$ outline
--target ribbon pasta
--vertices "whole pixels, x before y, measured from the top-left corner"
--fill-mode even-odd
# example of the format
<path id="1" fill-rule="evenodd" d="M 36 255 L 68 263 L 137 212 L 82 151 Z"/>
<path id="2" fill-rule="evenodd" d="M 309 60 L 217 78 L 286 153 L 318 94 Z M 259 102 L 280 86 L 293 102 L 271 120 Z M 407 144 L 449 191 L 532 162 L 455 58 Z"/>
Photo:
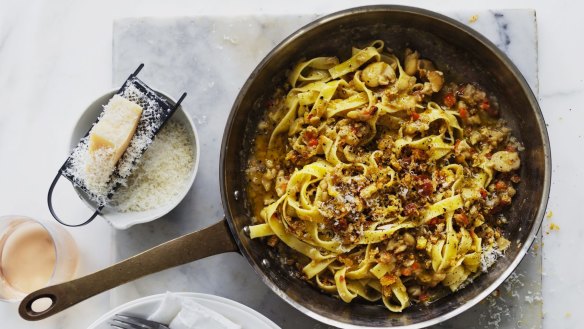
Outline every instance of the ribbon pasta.
<path id="1" fill-rule="evenodd" d="M 288 74 L 289 90 L 266 115 L 268 133 L 257 134 L 255 155 L 268 157 L 251 159 L 247 174 L 250 181 L 249 193 L 253 201 L 256 223 L 250 227 L 250 239 L 266 238 L 273 245 L 280 242 L 293 252 L 305 278 L 314 281 L 316 286 L 348 303 L 357 298 L 380 302 L 391 312 L 400 312 L 413 303 L 432 301 L 439 285 L 455 291 L 484 269 L 485 259 L 501 252 L 509 243 L 501 234 L 501 229 L 488 222 L 514 195 L 511 174 L 500 175 L 498 171 L 519 167 L 519 163 L 504 165 L 497 163 L 501 159 L 520 159 L 510 153 L 510 133 L 501 122 L 489 117 L 487 95 L 472 85 L 444 86 L 443 74 L 409 49 L 402 61 L 394 53 L 386 53 L 384 43 L 378 40 L 363 48 L 353 48 L 351 57 L 343 61 L 335 57 L 318 57 L 298 63 Z M 502 149 L 509 153 L 499 152 L 493 161 L 490 155 Z"/>

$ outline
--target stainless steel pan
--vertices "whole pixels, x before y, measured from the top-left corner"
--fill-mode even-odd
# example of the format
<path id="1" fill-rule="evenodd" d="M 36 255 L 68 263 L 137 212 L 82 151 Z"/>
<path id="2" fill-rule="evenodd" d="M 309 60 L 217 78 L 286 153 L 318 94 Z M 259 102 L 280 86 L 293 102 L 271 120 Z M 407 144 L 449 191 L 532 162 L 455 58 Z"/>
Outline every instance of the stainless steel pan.
<path id="1" fill-rule="evenodd" d="M 397 6 L 372 6 L 347 10 L 321 18 L 297 31 L 281 43 L 258 65 L 242 88 L 234 104 L 225 129 L 221 153 L 220 183 L 225 219 L 210 227 L 168 242 L 101 271 L 69 282 L 39 290 L 25 297 L 18 312 L 27 320 L 38 320 L 54 314 L 94 295 L 145 275 L 212 255 L 225 252 L 240 252 L 266 284 L 279 296 L 300 311 L 321 322 L 345 328 L 392 327 L 422 328 L 446 320 L 470 308 L 491 293 L 516 267 L 529 248 L 542 222 L 549 193 L 551 164 L 549 143 L 544 121 L 535 97 L 516 67 L 494 45 L 472 29 L 439 14 L 416 8 Z M 526 148 L 522 154 L 521 183 L 511 209 L 506 213 L 510 222 L 507 227 L 508 237 L 513 243 L 506 253 L 487 273 L 481 275 L 470 285 L 427 306 L 415 305 L 398 314 L 388 312 L 383 306 L 364 302 L 345 303 L 290 275 L 285 267 L 277 262 L 271 249 L 259 240 L 251 240 L 246 234 L 246 226 L 250 224 L 250 210 L 246 201 L 243 169 L 248 157 L 253 131 L 262 112 L 262 101 L 268 98 L 283 79 L 285 71 L 300 58 L 327 55 L 349 56 L 339 51 L 347 51 L 351 46 L 380 38 L 398 52 L 407 46 L 416 49 L 436 63 L 450 81 L 477 82 L 498 97 L 503 115 Z M 35 312 L 30 308 L 33 301 L 43 297 L 52 299 L 53 305 L 45 312 Z"/>

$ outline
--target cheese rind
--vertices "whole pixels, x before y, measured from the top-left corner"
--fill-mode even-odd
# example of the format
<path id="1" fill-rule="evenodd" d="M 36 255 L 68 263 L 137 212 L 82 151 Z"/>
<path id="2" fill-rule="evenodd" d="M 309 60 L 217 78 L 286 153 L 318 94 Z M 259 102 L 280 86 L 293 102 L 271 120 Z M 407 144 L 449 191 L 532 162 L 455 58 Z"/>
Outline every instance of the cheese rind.
<path id="1" fill-rule="evenodd" d="M 113 156 L 111 160 L 115 165 L 127 148 L 137 128 L 142 112 L 141 106 L 116 94 L 109 101 L 100 120 L 92 129 L 89 136 L 89 152 L 94 154 L 98 150 L 106 148 L 113 148 Z"/>

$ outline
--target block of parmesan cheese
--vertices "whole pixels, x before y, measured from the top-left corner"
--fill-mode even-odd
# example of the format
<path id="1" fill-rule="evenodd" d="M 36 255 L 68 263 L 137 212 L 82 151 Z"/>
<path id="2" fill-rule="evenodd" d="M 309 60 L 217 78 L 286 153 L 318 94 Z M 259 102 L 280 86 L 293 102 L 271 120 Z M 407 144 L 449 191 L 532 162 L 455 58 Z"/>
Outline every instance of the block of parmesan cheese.
<path id="1" fill-rule="evenodd" d="M 142 112 L 141 106 L 116 94 L 110 99 L 109 103 L 105 106 L 103 115 L 99 121 L 91 130 L 89 136 L 89 146 L 88 148 L 90 153 L 95 153 L 102 149 L 111 149 L 109 153 L 113 153 L 113 157 L 109 160 L 116 164 L 128 146 L 137 128 Z"/>
<path id="2" fill-rule="evenodd" d="M 134 135 L 140 119 L 143 110 L 141 106 L 116 94 L 109 100 L 99 121 L 94 125 L 89 134 L 87 163 L 85 173 L 85 184 L 88 189 L 97 195 L 107 195 L 108 191 L 107 186 L 111 175 L 114 170 L 117 163 L 128 147 Z"/>

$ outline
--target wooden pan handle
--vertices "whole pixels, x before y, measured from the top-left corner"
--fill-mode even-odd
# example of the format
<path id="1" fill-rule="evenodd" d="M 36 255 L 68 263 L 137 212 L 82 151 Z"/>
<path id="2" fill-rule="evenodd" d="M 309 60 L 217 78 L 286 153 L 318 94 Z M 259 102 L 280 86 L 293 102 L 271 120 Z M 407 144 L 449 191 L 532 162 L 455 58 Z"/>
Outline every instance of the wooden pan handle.
<path id="1" fill-rule="evenodd" d="M 19 314 L 24 320 L 34 321 L 46 318 L 62 311 L 86 299 L 143 276 L 154 273 L 213 255 L 228 252 L 237 252 L 238 248 L 231 234 L 225 219 L 204 229 L 180 237 L 150 249 L 116 264 L 86 276 L 67 282 L 47 287 L 31 293 L 24 298 L 19 307 Z M 51 301 L 51 305 L 41 312 L 37 312 L 32 309 L 32 305 L 35 301 L 48 297 Z"/>

